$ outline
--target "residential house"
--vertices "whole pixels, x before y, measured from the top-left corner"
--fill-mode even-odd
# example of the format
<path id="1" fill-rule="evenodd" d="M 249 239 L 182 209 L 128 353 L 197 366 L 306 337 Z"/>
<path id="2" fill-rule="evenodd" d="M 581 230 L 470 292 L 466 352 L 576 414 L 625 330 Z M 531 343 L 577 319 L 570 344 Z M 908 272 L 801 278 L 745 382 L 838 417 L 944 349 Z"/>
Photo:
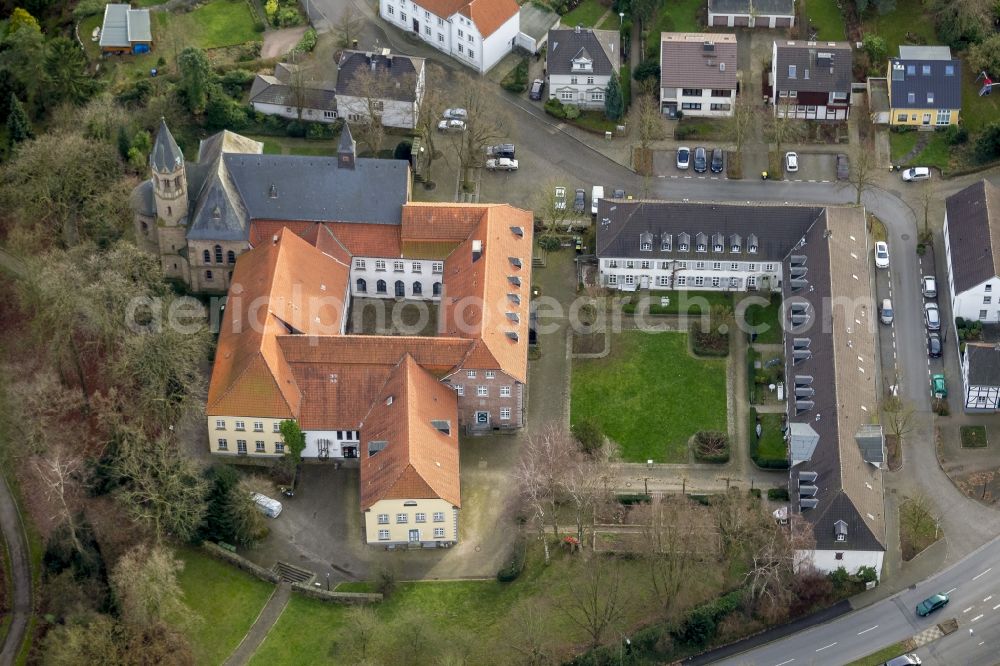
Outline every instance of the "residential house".
<path id="1" fill-rule="evenodd" d="M 153 43 L 151 31 L 150 14 L 148 9 L 133 9 L 127 4 L 106 4 L 105 11 L 100 35 L 99 44 L 102 54 L 137 54 L 146 53 L 151 50 Z"/>
<path id="2" fill-rule="evenodd" d="M 277 63 L 273 75 L 256 75 L 250 91 L 249 102 L 255 111 L 268 115 L 276 115 L 286 118 L 314 122 L 334 123 L 337 118 L 337 98 L 334 83 L 312 80 L 294 63 Z"/>
<path id="3" fill-rule="evenodd" d="M 558 99 L 565 104 L 571 104 L 586 108 L 604 108 L 606 94 L 611 78 L 621 68 L 620 37 L 619 32 L 610 30 L 585 29 L 578 26 L 572 29 L 554 29 L 549 31 L 546 63 L 549 97 Z"/>
<path id="4" fill-rule="evenodd" d="M 961 106 L 961 61 L 952 57 L 949 46 L 899 46 L 899 57 L 889 59 L 887 78 L 890 105 L 889 120 L 890 125 L 929 126 L 944 126 L 958 123 Z"/>
<path id="5" fill-rule="evenodd" d="M 256 221 L 400 225 L 402 206 L 411 198 L 409 162 L 357 157 L 355 143 L 347 126 L 342 130 L 337 157 L 314 157 L 283 155 L 263 155 L 263 144 L 225 130 L 200 142 L 197 161 L 189 165 L 165 123 L 161 122 L 150 158 L 151 178 L 134 189 L 129 202 L 133 210 L 137 243 L 146 250 L 158 254 L 166 277 L 183 284 L 196 293 L 227 293 L 238 256 L 255 245 L 252 229 Z"/>
<path id="6" fill-rule="evenodd" d="M 513 49 L 520 33 L 519 8 L 517 0 L 379 0 L 379 13 L 383 19 L 403 30 L 417 35 L 424 41 L 480 73 L 485 73 Z"/>
<path id="7" fill-rule="evenodd" d="M 678 33 L 662 32 L 661 37 L 661 59 L 660 104 L 662 112 L 674 117 L 679 109 L 686 116 L 724 117 L 732 115 L 738 89 L 737 62 L 737 35 L 716 33 Z"/>
<path id="8" fill-rule="evenodd" d="M 969 412 L 1000 412 L 1000 347 L 995 343 L 967 342 L 961 354 L 962 383 L 964 388 L 964 411 Z"/>
<path id="9" fill-rule="evenodd" d="M 984 179 L 948 197 L 946 203 L 943 233 L 951 310 L 954 317 L 986 323 L 1000 323 L 1000 225 L 1000 188 Z"/>
<path id="10" fill-rule="evenodd" d="M 852 72 L 852 50 L 850 44 L 843 42 L 824 42 L 777 40 L 773 44 L 770 100 L 774 108 L 774 113 L 779 116 L 787 115 L 797 119 L 842 121 L 848 118 L 850 107 Z"/>
<path id="11" fill-rule="evenodd" d="M 350 122 L 356 122 L 369 118 L 372 113 L 380 117 L 383 126 L 407 129 L 416 129 L 425 83 L 425 70 L 423 58 L 392 54 L 388 48 L 380 52 L 342 51 L 337 68 L 336 97 L 340 115 Z"/>
<path id="12" fill-rule="evenodd" d="M 794 26 L 795 20 L 794 0 L 708 0 L 708 12 L 707 23 L 709 27 L 751 27 L 784 28 Z"/>

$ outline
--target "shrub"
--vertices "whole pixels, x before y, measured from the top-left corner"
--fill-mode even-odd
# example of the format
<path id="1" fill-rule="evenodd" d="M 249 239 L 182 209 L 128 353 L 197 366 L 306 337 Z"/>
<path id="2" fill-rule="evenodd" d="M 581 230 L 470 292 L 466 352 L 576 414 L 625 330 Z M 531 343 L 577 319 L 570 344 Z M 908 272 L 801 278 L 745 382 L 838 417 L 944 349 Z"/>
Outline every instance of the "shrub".
<path id="1" fill-rule="evenodd" d="M 589 454 L 595 453 L 601 449 L 605 440 L 605 436 L 596 420 L 591 417 L 587 417 L 572 426 L 572 433 L 579 443 L 583 451 Z"/>
<path id="2" fill-rule="evenodd" d="M 518 578 L 518 577 L 523 570 L 526 558 L 526 545 L 523 538 L 518 538 L 513 545 L 511 553 L 504 564 L 497 573 L 497 580 L 500 582 L 511 582 Z"/>
<path id="3" fill-rule="evenodd" d="M 304 138 L 306 135 L 306 124 L 297 120 L 293 120 L 288 122 L 285 129 L 287 136 L 295 138 Z"/>
<path id="4" fill-rule="evenodd" d="M 678 124 L 675 128 L 674 133 L 674 137 L 678 140 L 682 140 L 692 136 L 696 133 L 696 129 L 693 127 L 688 125 Z"/>
<path id="5" fill-rule="evenodd" d="M 630 505 L 646 503 L 650 502 L 652 498 L 650 495 L 639 493 L 633 493 L 629 494 L 617 495 L 617 501 L 621 504 L 626 506 Z"/>
<path id="6" fill-rule="evenodd" d="M 254 80 L 255 76 L 254 72 L 244 69 L 237 68 L 228 71 L 220 77 L 219 82 L 228 95 L 235 97 L 241 96 L 242 88 Z"/>
<path id="7" fill-rule="evenodd" d="M 674 638 L 693 647 L 703 646 L 715 636 L 719 622 L 731 613 L 740 608 L 743 590 L 735 590 L 707 604 L 697 607 L 686 614 L 680 625 L 671 631 Z"/>
<path id="8" fill-rule="evenodd" d="M 767 492 L 767 496 L 769 500 L 776 501 L 789 501 L 789 494 L 787 488 L 770 488 Z"/>
<path id="9" fill-rule="evenodd" d="M 278 10 L 276 17 L 276 24 L 282 27 L 289 27 L 299 25 L 301 22 L 301 17 L 297 9 L 290 7 L 285 7 Z"/>
<path id="10" fill-rule="evenodd" d="M 858 580 L 863 583 L 875 582 L 878 578 L 877 572 L 875 568 L 870 566 L 860 566 L 856 574 Z"/>
<path id="11" fill-rule="evenodd" d="M 506 90 L 516 93 L 524 92 L 527 88 L 529 62 L 527 57 L 521 59 L 515 67 L 505 76 L 501 82 L 501 86 Z"/>
<path id="12" fill-rule="evenodd" d="M 553 98 L 549 98 L 543 105 L 546 112 L 557 118 L 564 119 L 566 118 L 566 113 L 563 104 L 557 99 Z"/>
<path id="13" fill-rule="evenodd" d="M 980 162 L 987 162 L 992 160 L 1000 155 L 1000 123 L 994 122 L 985 129 L 980 136 L 975 145 L 974 154 L 976 159 Z"/>
<path id="14" fill-rule="evenodd" d="M 560 245 L 559 238 L 553 235 L 547 235 L 539 238 L 539 245 L 543 250 L 550 251 L 554 251 L 558 249 Z"/>
<path id="15" fill-rule="evenodd" d="M 844 567 L 838 567 L 837 569 L 829 573 L 828 578 L 835 588 L 841 589 L 847 585 L 850 581 L 850 575 Z"/>
<path id="16" fill-rule="evenodd" d="M 579 117 L 581 113 L 579 106 L 575 105 L 562 105 L 565 113 L 565 118 L 571 120 L 575 119 Z"/>
<path id="17" fill-rule="evenodd" d="M 309 28 L 303 35 L 298 44 L 294 47 L 293 52 L 298 53 L 307 53 L 313 51 L 317 42 L 317 34 L 314 28 Z"/>
<path id="18" fill-rule="evenodd" d="M 412 143 L 408 140 L 403 140 L 394 148 L 394 159 L 401 160 L 409 160 L 412 152 Z"/>
<path id="19" fill-rule="evenodd" d="M 965 127 L 961 127 L 957 125 L 948 125 L 941 130 L 945 136 L 946 141 L 950 145 L 958 145 L 966 143 L 968 140 L 968 131 Z"/>
<path id="20" fill-rule="evenodd" d="M 384 565 L 377 572 L 375 584 L 376 590 L 386 598 L 390 597 L 397 587 L 397 576 L 395 571 L 390 566 Z"/>
<path id="21" fill-rule="evenodd" d="M 949 407 L 946 399 L 936 398 L 933 401 L 932 409 L 937 415 L 942 416 L 948 416 L 950 413 Z"/>
<path id="22" fill-rule="evenodd" d="M 653 79 L 659 80 L 660 74 L 660 67 L 658 59 L 646 59 L 638 65 L 634 71 L 634 78 L 638 81 L 654 78 Z"/>
<path id="23" fill-rule="evenodd" d="M 697 461 L 708 463 L 724 463 L 728 461 L 730 456 L 730 442 L 727 434 L 719 431 L 700 431 L 694 435 L 694 454 Z"/>

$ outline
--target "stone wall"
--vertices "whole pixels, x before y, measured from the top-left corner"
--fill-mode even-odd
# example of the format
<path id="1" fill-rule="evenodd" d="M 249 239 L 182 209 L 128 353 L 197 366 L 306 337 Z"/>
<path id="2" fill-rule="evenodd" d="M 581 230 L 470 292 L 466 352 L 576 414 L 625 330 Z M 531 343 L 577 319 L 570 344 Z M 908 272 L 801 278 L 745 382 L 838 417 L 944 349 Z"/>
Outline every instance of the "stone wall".
<path id="1" fill-rule="evenodd" d="M 237 554 L 224 549 L 214 543 L 208 542 L 203 542 L 203 549 L 213 556 L 235 566 L 240 569 L 262 580 L 275 584 L 280 583 L 280 578 L 277 573 L 264 568 L 256 564 Z"/>

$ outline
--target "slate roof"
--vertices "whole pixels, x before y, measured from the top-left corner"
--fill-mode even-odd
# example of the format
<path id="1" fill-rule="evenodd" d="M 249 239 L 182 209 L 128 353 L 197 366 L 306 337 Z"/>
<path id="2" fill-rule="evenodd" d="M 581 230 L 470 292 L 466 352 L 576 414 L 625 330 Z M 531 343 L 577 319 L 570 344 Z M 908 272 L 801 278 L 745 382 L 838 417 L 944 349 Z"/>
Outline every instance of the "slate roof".
<path id="1" fill-rule="evenodd" d="M 753 13 L 758 16 L 768 16 L 772 15 L 783 16 L 794 16 L 794 0 L 709 0 L 708 4 L 709 12 L 717 14 L 738 14 L 749 15 Z"/>
<path id="2" fill-rule="evenodd" d="M 609 76 L 620 68 L 620 37 L 617 31 L 584 28 L 579 31 L 573 29 L 553 29 L 548 32 L 547 70 L 549 75 L 569 75 L 575 73 L 584 76 Z M 573 60 L 581 55 L 590 58 L 593 63 L 593 71 L 572 71 Z"/>
<path id="3" fill-rule="evenodd" d="M 129 47 L 134 43 L 145 43 L 152 42 L 149 9 L 131 9 L 128 4 L 113 4 L 106 4 L 99 43 L 100 47 Z"/>
<path id="4" fill-rule="evenodd" d="M 823 211 L 822 207 L 790 206 L 775 204 L 757 204 L 747 205 L 708 203 L 650 201 L 621 201 L 602 199 L 598 204 L 596 253 L 600 258 L 673 259 L 693 261 L 781 261 Z M 722 233 L 725 241 L 722 253 L 695 251 L 695 236 L 704 232 L 710 239 L 713 234 Z M 640 251 L 640 236 L 644 233 L 652 233 L 652 251 Z M 678 236 L 685 232 L 692 238 L 689 252 L 680 252 Z M 730 240 L 733 235 L 741 236 L 741 253 L 731 253 Z M 749 254 L 749 235 L 757 236 L 758 252 Z M 671 251 L 663 251 L 661 242 L 665 234 L 671 236 Z"/>
<path id="5" fill-rule="evenodd" d="M 737 40 L 735 35 L 716 33 L 682 33 L 662 32 L 661 37 L 661 87 L 687 87 L 725 89 L 735 89 L 737 85 Z"/>
<path id="6" fill-rule="evenodd" d="M 847 42 L 808 42 L 783 40 L 777 42 L 777 56 L 774 63 L 777 90 L 794 90 L 802 92 L 841 92 L 850 93 L 852 77 L 852 50 Z M 829 54 L 832 58 L 821 58 L 820 54 Z M 790 68 L 794 68 L 795 77 L 792 77 Z"/>
<path id="7" fill-rule="evenodd" d="M 367 97 L 371 94 L 367 89 L 366 78 L 361 72 L 371 71 L 375 72 L 375 82 L 386 84 L 378 91 L 377 98 L 408 102 L 415 102 L 417 95 L 417 85 L 424 69 L 425 59 L 403 55 L 386 55 L 378 53 L 372 53 L 370 61 L 366 52 L 349 50 L 343 50 L 339 64 L 335 94 L 357 97 Z"/>
<path id="8" fill-rule="evenodd" d="M 282 82 L 275 76 L 257 74 L 251 88 L 249 100 L 250 104 L 257 103 L 296 107 L 298 102 L 293 87 Z M 313 87 L 321 84 L 311 82 L 303 86 L 301 97 L 302 108 L 332 111 L 337 109 L 335 90 Z"/>
<path id="9" fill-rule="evenodd" d="M 900 58 L 890 58 L 889 69 L 889 81 L 890 101 L 893 109 L 961 109 L 961 63 L 959 59 L 939 60 L 934 59 L 908 60 Z M 934 96 L 929 102 L 928 94 Z"/>
<path id="10" fill-rule="evenodd" d="M 984 179 L 946 198 L 946 210 L 952 277 L 956 296 L 1000 274 L 1000 263 L 997 258 L 1000 251 L 1000 188 Z"/>
<path id="11" fill-rule="evenodd" d="M 133 209 L 140 214 L 152 217 L 156 215 L 156 211 L 154 189 L 152 180 L 148 179 L 139 184 L 132 192 L 130 196 L 130 204 Z"/>
<path id="12" fill-rule="evenodd" d="M 968 385 L 973 386 L 1000 386 L 1000 350 L 996 345 L 970 344 L 966 345 L 966 353 L 968 365 Z"/>
<path id="13" fill-rule="evenodd" d="M 172 172 L 184 164 L 184 156 L 173 137 L 163 118 L 162 118 L 149 159 L 151 168 L 160 173 Z"/>

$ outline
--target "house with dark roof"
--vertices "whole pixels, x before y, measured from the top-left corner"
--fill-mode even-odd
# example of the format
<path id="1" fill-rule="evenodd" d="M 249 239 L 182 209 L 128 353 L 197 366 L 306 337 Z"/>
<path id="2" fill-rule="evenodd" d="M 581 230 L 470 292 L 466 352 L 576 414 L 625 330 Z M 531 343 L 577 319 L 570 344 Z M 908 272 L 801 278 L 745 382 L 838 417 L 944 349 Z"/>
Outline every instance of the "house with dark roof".
<path id="1" fill-rule="evenodd" d="M 132 9 L 129 4 L 106 4 L 99 42 L 101 54 L 136 54 L 147 53 L 151 50 L 153 43 L 150 19 L 150 13 L 148 9 Z"/>
<path id="2" fill-rule="evenodd" d="M 458 61 L 480 73 L 487 72 L 520 42 L 520 9 L 517 0 L 379 0 L 379 14 L 383 20 L 453 57 Z"/>
<path id="3" fill-rule="evenodd" d="M 680 33 L 662 32 L 661 36 L 660 83 L 660 99 L 661 111 L 671 117 L 675 117 L 678 110 L 687 116 L 723 117 L 732 115 L 738 89 L 737 62 L 737 35 L 714 33 Z"/>
<path id="4" fill-rule="evenodd" d="M 948 46 L 912 46 L 900 45 L 898 58 L 890 58 L 886 75 L 890 108 L 888 117 L 890 125 L 927 126 L 944 126 L 958 123 L 961 106 L 961 61 L 953 57 Z"/>
<path id="5" fill-rule="evenodd" d="M 548 48 L 546 58 L 546 68 L 549 97 L 584 108 L 604 108 L 607 89 L 613 74 L 619 72 L 621 64 L 620 34 L 616 31 L 577 27 L 570 29 L 551 29 L 548 34 Z"/>
<path id="6" fill-rule="evenodd" d="M 273 75 L 257 74 L 251 87 L 249 102 L 255 111 L 268 115 L 276 115 L 286 118 L 315 122 L 334 123 L 338 116 L 335 83 L 313 80 L 297 65 L 290 63 L 277 63 Z"/>
<path id="7" fill-rule="evenodd" d="M 709 27 L 756 27 L 779 28 L 793 27 L 795 22 L 794 0 L 708 0 L 708 12 L 707 19 Z"/>
<path id="8" fill-rule="evenodd" d="M 160 257 L 165 276 L 182 283 L 195 293 L 225 293 L 229 288 L 237 256 L 253 247 L 252 225 L 258 221 L 390 225 L 401 225 L 401 208 L 410 198 L 410 173 L 408 161 L 356 157 L 356 146 L 348 126 L 342 130 L 337 157 L 312 157 L 285 155 L 263 155 L 263 144 L 225 130 L 200 142 L 197 162 L 188 163 L 165 123 L 161 122 L 150 158 L 151 178 L 134 188 L 130 198 L 138 245 Z"/>
<path id="9" fill-rule="evenodd" d="M 358 122 L 376 116 L 384 126 L 408 129 L 416 128 L 425 84 L 424 58 L 392 54 L 388 48 L 379 52 L 343 51 L 337 65 L 336 95 L 339 114 L 349 122 Z"/>
<path id="10" fill-rule="evenodd" d="M 964 411 L 969 412 L 1000 412 L 1000 345 L 993 343 L 967 342 L 961 356 L 961 367 L 964 392 Z"/>
<path id="11" fill-rule="evenodd" d="M 775 115 L 799 119 L 837 121 L 847 120 L 850 108 L 852 73 L 852 49 L 848 42 L 827 42 L 776 40 L 773 44 L 770 99 Z"/>

